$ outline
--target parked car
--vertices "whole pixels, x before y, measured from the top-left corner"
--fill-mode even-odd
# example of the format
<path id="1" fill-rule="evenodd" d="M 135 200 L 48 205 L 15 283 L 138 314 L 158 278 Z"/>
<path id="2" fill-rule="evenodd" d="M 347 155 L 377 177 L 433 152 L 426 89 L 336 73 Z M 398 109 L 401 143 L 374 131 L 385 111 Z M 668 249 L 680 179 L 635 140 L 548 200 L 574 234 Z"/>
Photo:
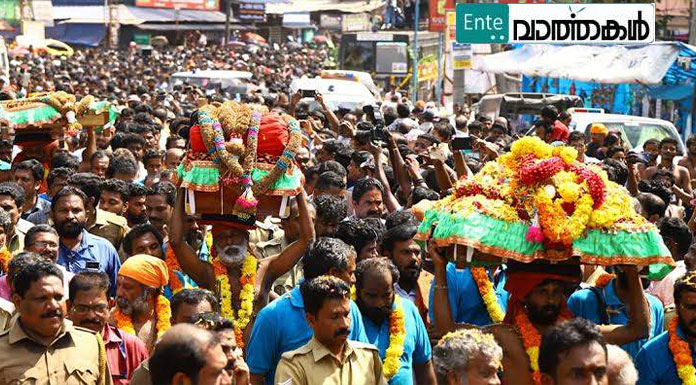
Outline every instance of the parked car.
<path id="1" fill-rule="evenodd" d="M 242 71 L 218 70 L 205 70 L 199 71 L 180 72 L 172 74 L 169 81 L 169 90 L 172 91 L 174 86 L 179 85 L 189 85 L 196 86 L 208 91 L 214 90 L 218 90 L 232 94 L 243 94 L 248 92 L 251 88 L 250 80 L 252 76 L 252 72 Z"/>
<path id="2" fill-rule="evenodd" d="M 644 143 L 649 139 L 654 139 L 661 140 L 668 137 L 676 139 L 679 143 L 679 149 L 682 154 L 685 154 L 685 146 L 675 126 L 670 122 L 665 120 L 638 116 L 617 114 L 607 114 L 601 109 L 579 108 L 571 108 L 567 110 L 573 116 L 569 128 L 573 131 L 582 131 L 589 139 L 590 135 L 590 126 L 594 123 L 602 123 L 611 131 L 620 133 L 624 143 L 632 149 L 642 151 Z"/>

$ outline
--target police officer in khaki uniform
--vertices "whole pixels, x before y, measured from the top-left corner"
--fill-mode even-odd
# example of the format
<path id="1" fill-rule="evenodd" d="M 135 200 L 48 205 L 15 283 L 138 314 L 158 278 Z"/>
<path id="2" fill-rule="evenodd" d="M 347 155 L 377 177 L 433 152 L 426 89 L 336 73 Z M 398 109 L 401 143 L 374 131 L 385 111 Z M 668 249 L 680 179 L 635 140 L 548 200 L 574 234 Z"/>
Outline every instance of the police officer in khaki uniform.
<path id="1" fill-rule="evenodd" d="M 268 217 L 262 222 L 256 221 L 256 229 L 250 231 L 249 243 L 260 260 L 278 255 L 292 243 L 300 238 L 300 212 L 296 197 L 294 197 L 289 199 L 286 212 L 282 214 L 282 219 Z M 292 269 L 276 280 L 273 285 L 273 291 L 279 295 L 283 295 L 297 285 L 302 277 L 302 268 L 301 262 L 294 265 Z M 310 217 L 314 220 L 315 216 L 315 211 L 313 205 L 308 205 L 307 209 Z"/>
<path id="2" fill-rule="evenodd" d="M 100 336 L 89 330 L 73 326 L 71 322 L 65 319 L 65 308 L 62 272 L 54 264 L 44 261 L 37 261 L 28 265 L 17 272 L 13 281 L 15 290 L 12 299 L 20 315 L 9 329 L 0 334 L 0 384 L 51 384 L 80 385 L 84 384 L 111 385 L 112 380 L 108 367 L 104 345 Z"/>
<path id="3" fill-rule="evenodd" d="M 102 210 L 98 208 L 100 197 L 101 199 L 101 178 L 92 173 L 77 173 L 69 177 L 67 184 L 81 190 L 88 197 L 88 202 L 85 206 L 87 217 L 86 230 L 90 233 L 105 238 L 119 251 L 123 239 L 129 230 L 126 219 L 113 213 Z"/>
<path id="4" fill-rule="evenodd" d="M 107 211 L 96 208 L 96 214 L 93 222 L 88 222 L 86 228 L 89 233 L 102 237 L 110 241 L 118 251 L 119 250 L 124 237 L 130 230 L 127 223 L 127 220 L 123 217 Z"/>
<path id="5" fill-rule="evenodd" d="M 348 340 L 351 316 L 350 311 L 349 288 L 347 284 L 338 278 L 327 276 L 321 276 L 310 281 L 304 281 L 300 287 L 305 308 L 306 318 L 315 335 L 306 345 L 283 354 L 277 368 L 275 376 L 275 385 L 310 385 L 314 384 L 333 385 L 387 385 L 382 372 L 382 364 L 376 346 Z M 336 314 L 342 315 L 336 320 Z"/>
<path id="6" fill-rule="evenodd" d="M 11 323 L 15 314 L 15 309 L 14 305 L 10 302 L 4 299 L 0 298 L 0 331 L 7 330 L 11 325 Z"/>

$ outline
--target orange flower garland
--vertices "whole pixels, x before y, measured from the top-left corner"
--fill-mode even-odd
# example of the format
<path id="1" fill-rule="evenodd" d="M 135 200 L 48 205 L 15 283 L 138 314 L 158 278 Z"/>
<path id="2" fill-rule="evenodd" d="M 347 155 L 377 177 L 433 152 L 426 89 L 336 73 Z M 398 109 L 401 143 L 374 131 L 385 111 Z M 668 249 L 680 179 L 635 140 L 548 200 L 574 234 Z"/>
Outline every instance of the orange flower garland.
<path id="1" fill-rule="evenodd" d="M 177 258 L 172 248 L 168 247 L 166 252 L 165 261 L 168 269 L 169 279 L 169 285 L 173 295 L 177 293 L 182 289 L 182 284 L 177 275 L 176 271 L 182 271 Z"/>
<path id="2" fill-rule="evenodd" d="M 8 272 L 9 267 L 9 263 L 12 258 L 12 255 L 6 247 L 2 247 L 0 250 L 0 269 L 1 267 L 3 273 L 7 274 Z"/>
<path id="3" fill-rule="evenodd" d="M 484 267 L 472 267 L 470 270 L 477 287 L 491 319 L 495 323 L 501 323 L 505 315 L 498 303 L 492 283 Z"/>
<path id="4" fill-rule="evenodd" d="M 677 334 L 678 317 L 674 317 L 671 321 L 668 327 L 669 339 L 669 348 L 673 356 L 679 378 L 681 379 L 683 384 L 690 385 L 696 385 L 696 369 L 694 366 L 689 343 L 680 338 Z"/>
<path id="5" fill-rule="evenodd" d="M 515 323 L 521 335 L 525 350 L 529 358 L 531 367 L 533 371 L 533 378 L 535 385 L 541 385 L 541 375 L 538 364 L 539 354 L 539 349 L 541 342 L 541 336 L 538 331 L 533 325 L 525 312 L 519 312 L 515 318 Z"/>
<path id="6" fill-rule="evenodd" d="M 538 364 L 539 354 L 539 349 L 541 342 L 541 335 L 528 318 L 526 311 L 520 311 L 515 317 L 515 324 L 519 331 L 522 339 L 525 350 L 529 358 L 531 367 L 533 371 L 533 378 L 535 385 L 541 385 L 541 375 Z M 566 308 L 559 316 L 556 322 L 560 322 L 571 317 L 571 316 Z"/>
<path id="7" fill-rule="evenodd" d="M 388 382 L 395 374 L 397 374 L 401 366 L 400 358 L 404 351 L 405 336 L 406 336 L 404 316 L 403 308 L 400 297 L 396 294 L 394 301 L 394 308 L 391 312 L 389 318 L 389 345 L 385 353 L 385 358 L 383 362 L 383 373 Z"/>
<path id="8" fill-rule="evenodd" d="M 171 310 L 169 301 L 162 295 L 157 295 L 155 308 L 156 322 L 155 328 L 157 335 L 158 340 L 171 326 Z M 117 328 L 122 330 L 129 334 L 137 336 L 131 317 L 121 312 L 120 308 L 116 307 L 114 311 L 114 320 L 115 318 Z"/>
<path id="9" fill-rule="evenodd" d="M 216 256 L 213 260 L 214 273 L 219 286 L 222 316 L 234 321 L 236 343 L 241 349 L 244 346 L 243 335 L 245 329 L 251 320 L 251 316 L 253 312 L 253 305 L 255 294 L 255 287 L 257 268 L 257 260 L 252 254 L 247 254 L 242 265 L 242 273 L 239 280 L 241 285 L 240 298 L 241 304 L 235 318 L 235 312 L 232 306 L 231 289 L 227 267 Z"/>
<path id="10" fill-rule="evenodd" d="M 598 288 L 605 288 L 610 282 L 616 278 L 616 274 L 605 273 L 601 275 L 596 279 L 594 286 Z"/>

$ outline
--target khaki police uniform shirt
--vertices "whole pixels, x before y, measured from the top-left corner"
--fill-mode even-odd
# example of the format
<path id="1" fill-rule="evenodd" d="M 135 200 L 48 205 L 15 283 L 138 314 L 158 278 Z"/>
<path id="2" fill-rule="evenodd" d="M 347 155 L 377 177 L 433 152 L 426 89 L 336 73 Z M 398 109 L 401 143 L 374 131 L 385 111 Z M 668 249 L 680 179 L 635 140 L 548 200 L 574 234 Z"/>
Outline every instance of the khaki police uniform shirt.
<path id="1" fill-rule="evenodd" d="M 26 220 L 20 218 L 18 222 L 15 227 L 15 234 L 10 238 L 7 243 L 8 250 L 12 253 L 16 253 L 20 252 L 24 250 L 24 239 L 27 232 L 34 224 Z"/>
<path id="2" fill-rule="evenodd" d="M 256 228 L 249 231 L 249 243 L 260 260 L 278 255 L 289 246 L 282 228 L 279 224 L 279 219 L 268 217 L 263 222 L 257 221 Z M 272 285 L 273 291 L 280 295 L 290 291 L 295 286 L 298 284 L 302 276 L 301 263 L 296 263 L 292 269 L 277 279 Z"/>
<path id="3" fill-rule="evenodd" d="M 106 361 L 106 355 L 100 336 L 90 330 L 73 326 L 69 320 L 65 320 L 62 329 L 54 340 L 48 347 L 36 341 L 25 332 L 19 319 L 9 329 L 0 334 L 0 384 L 5 385 L 25 384 L 54 385 L 112 384 L 112 379 L 108 369 L 108 363 L 102 360 L 104 372 L 100 370 L 100 355 Z"/>
<path id="4" fill-rule="evenodd" d="M 0 332 L 7 330 L 10 326 L 16 313 L 15 311 L 15 307 L 13 303 L 2 298 L 0 298 Z"/>
<path id="5" fill-rule="evenodd" d="M 118 250 L 120 247 L 124 237 L 130 230 L 127 224 L 127 220 L 123 217 L 97 208 L 95 223 L 87 227 L 88 232 L 106 239 Z"/>
<path id="6" fill-rule="evenodd" d="M 383 376 L 382 365 L 378 350 L 375 346 L 355 341 L 347 340 L 342 361 L 340 360 L 321 343 L 313 337 L 307 344 L 295 350 L 284 353 L 277 367 L 274 384 L 279 385 L 312 385 L 316 384 L 329 385 L 386 385 L 386 381 Z"/>

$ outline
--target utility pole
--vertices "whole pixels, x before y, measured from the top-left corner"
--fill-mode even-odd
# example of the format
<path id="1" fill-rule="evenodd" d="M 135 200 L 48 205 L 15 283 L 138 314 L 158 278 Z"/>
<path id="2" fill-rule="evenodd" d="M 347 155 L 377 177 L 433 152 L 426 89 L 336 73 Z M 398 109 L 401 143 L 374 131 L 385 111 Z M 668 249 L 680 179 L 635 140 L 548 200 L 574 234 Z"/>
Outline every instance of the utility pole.
<path id="1" fill-rule="evenodd" d="M 693 92 L 691 103 L 691 107 L 689 119 L 690 124 L 688 128 L 684 130 L 685 132 L 685 138 L 687 132 L 690 133 L 695 132 L 696 124 L 696 79 L 692 79 L 694 83 L 692 92 Z M 688 40 L 689 44 L 693 45 L 696 44 L 696 11 L 694 8 L 696 5 L 696 0 L 694 0 L 694 4 L 690 10 L 689 36 Z"/>
<path id="2" fill-rule="evenodd" d="M 418 67 L 419 55 L 418 48 L 419 50 L 418 37 L 419 26 L 420 12 L 420 0 L 415 0 L 414 31 L 413 40 L 414 38 L 413 49 L 413 53 L 412 84 L 411 100 L 414 102 L 417 100 L 418 92 Z"/>
<path id="3" fill-rule="evenodd" d="M 696 7 L 696 0 L 694 0 L 694 4 L 692 6 L 690 10 L 689 36 L 688 42 L 692 45 L 696 45 L 696 10 L 693 8 Z"/>
<path id="4" fill-rule="evenodd" d="M 226 0 L 227 7 L 226 12 L 225 31 L 225 35 L 223 40 L 224 42 L 224 46 L 226 47 L 228 43 L 229 39 L 230 27 L 230 23 L 232 11 L 232 0 Z"/>

